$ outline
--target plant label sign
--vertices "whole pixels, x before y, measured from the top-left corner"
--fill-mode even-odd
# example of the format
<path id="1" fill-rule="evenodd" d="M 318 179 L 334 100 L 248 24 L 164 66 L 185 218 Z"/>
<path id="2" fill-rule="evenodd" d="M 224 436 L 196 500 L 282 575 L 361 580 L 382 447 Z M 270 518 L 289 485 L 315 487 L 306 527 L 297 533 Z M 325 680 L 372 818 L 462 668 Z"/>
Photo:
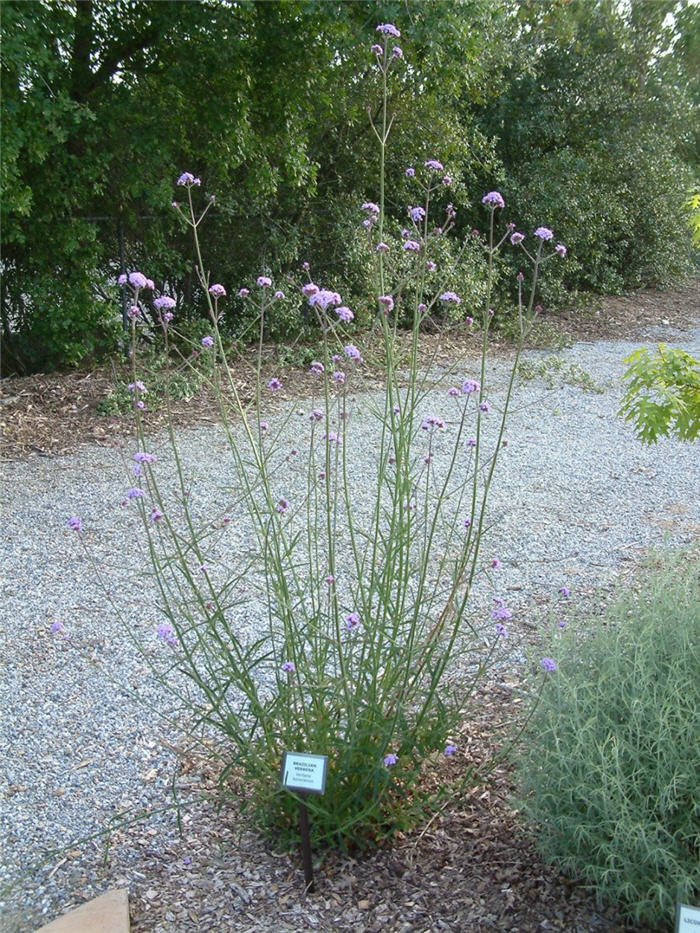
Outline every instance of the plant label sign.
<path id="1" fill-rule="evenodd" d="M 700 907 L 695 907 L 678 903 L 676 911 L 676 916 L 675 933 L 700 933 Z"/>
<path id="2" fill-rule="evenodd" d="M 282 759 L 281 782 L 283 787 L 293 790 L 319 794 L 323 794 L 325 790 L 328 756 L 291 752 L 285 752 Z"/>

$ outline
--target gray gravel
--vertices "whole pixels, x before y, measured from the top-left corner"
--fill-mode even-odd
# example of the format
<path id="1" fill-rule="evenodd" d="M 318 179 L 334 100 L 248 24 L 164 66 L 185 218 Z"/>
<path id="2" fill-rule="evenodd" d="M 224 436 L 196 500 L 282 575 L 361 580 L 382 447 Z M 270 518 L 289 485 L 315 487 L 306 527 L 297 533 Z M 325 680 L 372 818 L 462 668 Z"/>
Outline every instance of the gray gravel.
<path id="1" fill-rule="evenodd" d="M 177 731 L 157 714 L 171 711 L 171 699 L 152 676 L 148 659 L 163 660 L 165 647 L 154 635 L 158 622 L 152 585 L 143 575 L 148 566 L 138 545 L 140 526 L 132 505 L 120 504 L 127 486 L 122 452 L 85 445 L 75 456 L 3 464 L 6 508 L 3 526 L 0 702 L 4 712 L 0 729 L 0 837 L 2 841 L 0 886 L 26 876 L 8 893 L 3 930 L 31 930 L 82 898 L 99 893 L 116 880 L 101 870 L 99 844 L 82 845 L 81 853 L 54 855 L 37 872 L 32 870 L 48 853 L 101 830 L 112 815 L 130 808 L 158 808 L 165 803 L 176 756 L 162 741 L 178 742 Z M 647 449 L 617 417 L 623 359 L 639 342 L 581 343 L 561 354 L 565 362 L 579 363 L 605 391 L 589 393 L 556 377 L 552 389 L 541 376 L 519 384 L 489 507 L 492 525 L 483 555 L 502 559 L 501 586 L 520 613 L 566 584 L 573 594 L 615 577 L 622 561 L 638 560 L 654 545 L 680 546 L 696 539 L 700 523 L 698 447 L 666 439 Z M 181 448 L 191 482 L 193 509 L 203 515 L 224 513 L 227 498 L 218 491 L 227 474 L 225 441 L 219 429 L 201 425 L 181 432 Z M 373 428 L 357 413 L 352 424 L 358 452 L 352 459 L 359 508 L 373 465 L 367 456 Z M 83 516 L 87 544 L 124 617 L 117 619 L 65 519 L 74 513 Z M 307 410 L 295 402 L 285 432 L 286 443 L 298 446 L 308 427 Z M 489 399 L 496 410 L 502 398 L 508 364 L 501 360 L 489 364 Z M 700 327 L 680 335 L 666 329 L 650 337 L 677 343 L 700 356 Z M 216 544 L 219 553 L 238 552 L 248 534 L 233 522 Z M 150 819 L 154 847 L 175 832 L 171 812 Z M 446 383 L 435 389 L 425 406 L 436 414 L 447 411 Z M 292 466 L 282 475 L 291 496 L 304 471 Z M 139 871 L 139 853 L 123 852 L 121 872 Z M 474 596 L 485 607 L 494 587 L 486 576 Z M 150 446 L 160 455 L 159 470 L 166 471 L 169 458 L 161 437 Z M 145 657 L 127 637 L 124 622 L 142 635 Z M 375 395 L 358 397 L 359 412 L 371 409 Z M 261 615 L 252 612 L 242 622 L 252 628 L 261 624 Z M 284 408 L 270 415 L 271 426 L 281 422 Z M 477 376 L 467 368 L 460 371 L 461 378 Z M 532 361 L 549 355 L 531 352 Z M 137 688 L 141 703 L 130 697 Z"/>

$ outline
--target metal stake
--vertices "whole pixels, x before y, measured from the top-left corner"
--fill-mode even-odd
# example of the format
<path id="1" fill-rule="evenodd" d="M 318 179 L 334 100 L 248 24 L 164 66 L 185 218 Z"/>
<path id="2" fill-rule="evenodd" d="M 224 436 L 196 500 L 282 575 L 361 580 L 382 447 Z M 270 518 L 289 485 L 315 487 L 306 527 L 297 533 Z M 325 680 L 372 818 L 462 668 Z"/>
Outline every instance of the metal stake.
<path id="1" fill-rule="evenodd" d="M 312 862 L 308 811 L 302 795 L 299 804 L 299 821 L 301 840 L 301 850 L 304 872 L 306 892 L 310 893 L 314 891 L 314 886 Z"/>

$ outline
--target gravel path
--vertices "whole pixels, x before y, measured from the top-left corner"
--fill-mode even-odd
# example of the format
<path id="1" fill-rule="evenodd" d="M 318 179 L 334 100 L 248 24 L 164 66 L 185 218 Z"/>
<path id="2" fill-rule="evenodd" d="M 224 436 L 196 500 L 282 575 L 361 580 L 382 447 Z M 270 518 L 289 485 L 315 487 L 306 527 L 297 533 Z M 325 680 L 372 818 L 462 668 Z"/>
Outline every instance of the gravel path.
<path id="1" fill-rule="evenodd" d="M 167 802 L 175 755 L 163 745 L 164 733 L 175 745 L 179 737 L 156 714 L 168 711 L 168 700 L 101 593 L 66 517 L 81 514 L 88 546 L 129 623 L 142 633 L 149 654 L 157 658 L 165 646 L 154 637 L 158 619 L 137 538 L 139 525 L 132 507 L 120 504 L 126 489 L 123 452 L 85 445 L 75 456 L 3 464 L 6 511 L 1 548 L 3 565 L 1 629 L 0 826 L 0 886 L 31 872 L 8 892 L 1 923 L 7 933 L 31 930 L 69 907 L 120 882 L 148 881 L 148 864 L 180 850 L 172 812 L 153 817 L 140 831 L 139 840 L 117 839 L 106 868 L 102 868 L 100 842 L 83 844 L 53 857 L 36 873 L 30 870 L 48 852 L 99 831 L 110 817 L 129 808 L 158 808 Z M 696 540 L 700 526 L 698 446 L 665 440 L 644 449 L 615 414 L 620 398 L 621 361 L 639 342 L 581 343 L 561 354 L 565 365 L 576 362 L 604 391 L 591 393 L 555 375 L 553 388 L 540 376 L 520 383 L 496 476 L 490 510 L 492 526 L 484 553 L 503 560 L 503 585 L 524 620 L 529 605 L 565 584 L 575 593 L 615 577 L 622 561 L 637 561 L 651 547 L 667 543 L 674 547 Z M 207 910 L 188 889 L 187 862 L 179 860 L 180 883 L 191 920 L 162 918 L 142 930 L 305 930 L 270 893 L 263 870 L 246 895 L 253 910 L 207 922 Z M 225 473 L 225 443 L 218 428 L 201 426 L 181 431 L 181 449 L 192 481 L 193 503 L 203 511 L 218 508 L 216 489 Z M 504 389 L 508 362 L 498 360 L 489 365 L 489 399 L 496 409 Z M 366 433 L 359 437 L 353 477 L 360 491 L 371 474 L 370 459 L 360 454 L 372 440 Z M 295 402 L 286 432 L 291 447 L 307 429 L 307 412 Z M 700 327 L 675 337 L 681 346 L 700 357 Z M 447 403 L 444 384 L 431 394 L 428 405 L 438 415 Z M 255 884 L 266 890 L 264 918 L 255 908 Z M 165 470 L 169 458 L 160 438 L 153 445 Z M 360 411 L 371 408 L 372 394 L 356 399 Z M 298 474 L 291 468 L 285 480 L 291 494 Z M 535 363 L 550 354 L 531 351 L 526 356 Z M 220 546 L 236 546 L 236 530 Z M 490 590 L 484 585 L 475 598 L 486 601 Z M 136 687 L 144 703 L 132 700 L 131 689 Z M 366 423 L 356 416 L 354 430 Z"/>

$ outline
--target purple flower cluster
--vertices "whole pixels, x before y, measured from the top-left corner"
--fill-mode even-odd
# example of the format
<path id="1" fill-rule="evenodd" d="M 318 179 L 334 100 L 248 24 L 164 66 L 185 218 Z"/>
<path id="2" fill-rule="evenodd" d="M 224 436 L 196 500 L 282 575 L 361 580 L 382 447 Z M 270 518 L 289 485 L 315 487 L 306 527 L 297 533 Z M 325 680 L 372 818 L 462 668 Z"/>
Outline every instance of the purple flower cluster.
<path id="1" fill-rule="evenodd" d="M 68 519 L 67 523 L 70 528 L 75 531 L 80 532 L 82 531 L 82 521 L 80 517 L 76 516 L 73 516 Z"/>
<path id="2" fill-rule="evenodd" d="M 452 302 L 456 304 L 460 304 L 462 299 L 458 295 L 452 291 L 446 291 L 439 296 L 442 301 L 448 302 Z"/>
<path id="3" fill-rule="evenodd" d="M 502 208 L 506 205 L 503 198 L 499 191 L 492 191 L 483 196 L 482 203 L 494 209 L 497 208 Z"/>
<path id="4" fill-rule="evenodd" d="M 462 384 L 461 391 L 464 394 L 471 394 L 479 391 L 481 387 L 479 381 L 468 379 Z"/>
<path id="5" fill-rule="evenodd" d="M 295 671 L 295 666 L 294 662 L 290 661 L 285 661 L 281 666 L 281 670 L 288 673 L 291 673 Z"/>
<path id="6" fill-rule="evenodd" d="M 341 296 L 336 292 L 325 289 L 319 289 L 309 296 L 309 305 L 313 307 L 318 306 L 324 311 L 331 305 L 340 305 L 342 301 Z"/>
<path id="7" fill-rule="evenodd" d="M 410 216 L 414 223 L 418 223 L 422 221 L 425 217 L 425 211 L 423 207 L 419 206 L 415 206 L 413 207 L 409 207 L 408 212 Z"/>
<path id="8" fill-rule="evenodd" d="M 210 286 L 208 290 L 214 299 L 225 297 L 227 293 L 223 285 L 217 283 Z"/>
<path id="9" fill-rule="evenodd" d="M 385 24 L 380 24 L 376 27 L 376 31 L 381 32 L 382 34 L 391 36 L 395 38 L 400 38 L 401 34 L 397 27 L 389 22 Z"/>
<path id="10" fill-rule="evenodd" d="M 419 252 L 421 249 L 421 244 L 414 240 L 408 239 L 403 243 L 403 250 L 408 251 Z"/>
<path id="11" fill-rule="evenodd" d="M 543 657 L 541 660 L 541 665 L 545 671 L 552 672 L 557 669 L 557 664 L 555 660 L 549 657 Z"/>
<path id="12" fill-rule="evenodd" d="M 175 646 L 177 643 L 177 638 L 173 627 L 167 623 L 161 623 L 156 630 L 157 637 L 164 640 L 168 645 Z"/>
<path id="13" fill-rule="evenodd" d="M 214 338 L 208 334 L 201 339 L 201 345 L 206 348 L 211 348 L 214 344 Z"/>
<path id="14" fill-rule="evenodd" d="M 542 226 L 534 230 L 534 235 L 544 241 L 548 241 L 553 238 L 553 234 L 552 230 L 546 227 Z"/>
<path id="15" fill-rule="evenodd" d="M 359 627 L 361 623 L 360 614 L 354 611 L 345 616 L 346 622 L 346 630 L 351 631 Z"/>
<path id="16" fill-rule="evenodd" d="M 442 163 L 435 159 L 431 159 L 424 162 L 425 167 L 435 171 L 444 171 L 444 167 Z"/>
<path id="17" fill-rule="evenodd" d="M 272 283 L 271 279 L 267 276 L 259 275 L 256 281 L 258 286 L 262 288 L 271 287 Z"/>
<path id="18" fill-rule="evenodd" d="M 358 362 L 362 362 L 362 358 L 361 354 L 359 350 L 354 344 L 349 344 L 344 347 L 344 351 L 345 355 L 348 359 L 354 360 Z"/>
<path id="19" fill-rule="evenodd" d="M 397 755 L 393 753 L 389 753 L 384 757 L 383 762 L 385 767 L 389 768 L 397 764 L 398 759 Z"/>
<path id="20" fill-rule="evenodd" d="M 184 172 L 177 180 L 177 185 L 189 187 L 194 186 L 201 186 L 201 181 L 199 178 L 188 172 Z"/>

